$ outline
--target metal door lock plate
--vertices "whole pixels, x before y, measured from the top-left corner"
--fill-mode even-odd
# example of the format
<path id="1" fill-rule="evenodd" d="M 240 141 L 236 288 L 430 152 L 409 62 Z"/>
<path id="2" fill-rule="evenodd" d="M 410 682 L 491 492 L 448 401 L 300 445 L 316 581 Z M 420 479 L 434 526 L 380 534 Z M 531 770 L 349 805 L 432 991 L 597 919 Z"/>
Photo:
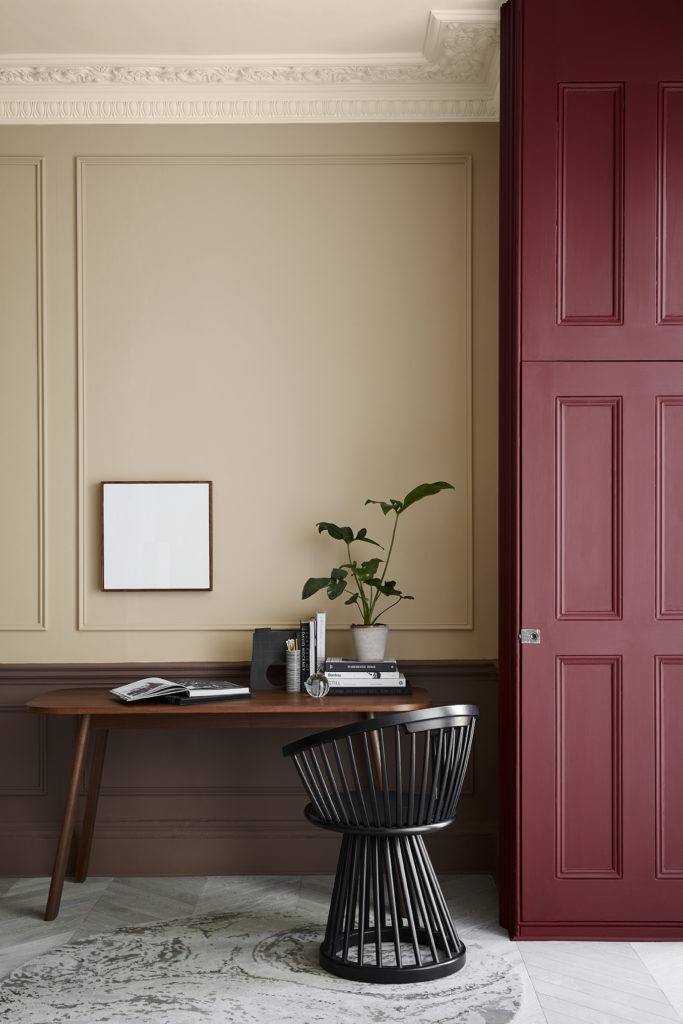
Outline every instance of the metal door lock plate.
<path id="1" fill-rule="evenodd" d="M 540 629 L 528 628 L 526 629 L 522 629 L 519 635 L 520 640 L 522 644 L 540 644 L 541 640 L 541 636 Z"/>

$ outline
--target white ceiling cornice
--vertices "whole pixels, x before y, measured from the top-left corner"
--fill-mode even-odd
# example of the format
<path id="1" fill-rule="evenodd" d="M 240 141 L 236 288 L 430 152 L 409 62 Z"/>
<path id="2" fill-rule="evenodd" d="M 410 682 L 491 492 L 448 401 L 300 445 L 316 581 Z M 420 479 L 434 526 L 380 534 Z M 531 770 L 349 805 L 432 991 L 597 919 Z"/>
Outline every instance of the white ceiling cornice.
<path id="1" fill-rule="evenodd" d="M 0 55 L 0 124 L 109 123 L 259 123 L 401 121 L 494 121 L 498 119 L 499 47 L 498 9 L 469 11 L 431 11 L 423 52 L 410 54 L 315 55 L 252 55 L 243 57 L 146 55 Z"/>

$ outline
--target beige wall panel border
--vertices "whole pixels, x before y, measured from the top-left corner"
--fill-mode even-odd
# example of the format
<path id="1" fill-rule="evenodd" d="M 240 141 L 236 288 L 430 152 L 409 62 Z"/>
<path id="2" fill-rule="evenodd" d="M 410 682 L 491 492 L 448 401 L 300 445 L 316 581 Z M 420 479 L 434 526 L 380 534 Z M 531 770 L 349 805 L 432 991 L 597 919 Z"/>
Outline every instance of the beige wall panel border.
<path id="1" fill-rule="evenodd" d="M 35 176 L 35 240 L 36 250 L 35 273 L 36 307 L 36 380 L 35 384 L 37 428 L 36 467 L 37 493 L 37 530 L 36 539 L 37 553 L 36 616 L 35 621 L 22 623 L 0 623 L 0 631 L 43 631 L 47 629 L 47 581 L 46 548 L 47 527 L 46 520 L 46 404 L 45 353 L 45 158 L 37 156 L 1 156 L 0 165 L 24 165 L 33 167 Z"/>
<path id="2" fill-rule="evenodd" d="M 93 624 L 88 621 L 86 543 L 86 471 L 87 463 L 86 396 L 87 354 L 85 225 L 87 213 L 86 182 L 88 167 L 102 165 L 228 165 L 365 165 L 400 164 L 411 165 L 450 164 L 463 166 L 465 173 L 465 214 L 466 235 L 464 242 L 465 286 L 465 345 L 466 435 L 465 439 L 467 492 L 466 550 L 467 556 L 465 588 L 467 612 L 462 622 L 393 624 L 393 632 L 473 631 L 474 579 L 473 552 L 473 499 L 472 320 L 472 154 L 333 156 L 154 156 L 76 157 L 77 313 L 78 425 L 78 630 L 83 631 L 161 632 L 170 631 L 215 632 L 250 632 L 259 627 L 291 628 L 291 621 L 279 622 L 202 623 L 137 625 L 128 623 Z M 328 630 L 346 632 L 348 624 L 330 624 Z"/>

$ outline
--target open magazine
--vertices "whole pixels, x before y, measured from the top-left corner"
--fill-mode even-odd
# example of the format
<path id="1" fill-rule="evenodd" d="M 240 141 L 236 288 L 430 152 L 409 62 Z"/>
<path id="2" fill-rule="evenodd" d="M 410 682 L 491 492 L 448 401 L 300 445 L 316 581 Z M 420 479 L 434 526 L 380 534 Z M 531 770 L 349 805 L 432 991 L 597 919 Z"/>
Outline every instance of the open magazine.
<path id="1" fill-rule="evenodd" d="M 147 677 L 112 689 L 110 692 L 125 702 L 132 702 L 149 699 L 162 699 L 166 702 L 180 704 L 229 699 L 233 697 L 250 697 L 251 693 L 248 686 L 226 681 L 200 680 L 168 680 L 158 677 Z"/>

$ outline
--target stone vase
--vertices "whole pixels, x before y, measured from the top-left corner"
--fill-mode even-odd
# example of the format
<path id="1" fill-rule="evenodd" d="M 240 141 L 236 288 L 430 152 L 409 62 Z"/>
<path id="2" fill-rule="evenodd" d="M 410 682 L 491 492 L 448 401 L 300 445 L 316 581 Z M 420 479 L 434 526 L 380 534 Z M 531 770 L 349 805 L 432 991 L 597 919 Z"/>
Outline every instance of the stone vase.
<path id="1" fill-rule="evenodd" d="M 385 657 L 385 653 L 388 633 L 388 627 L 382 624 L 370 625 L 360 625 L 352 624 L 351 629 L 354 647 L 354 654 L 355 660 L 364 662 L 381 660 Z"/>

